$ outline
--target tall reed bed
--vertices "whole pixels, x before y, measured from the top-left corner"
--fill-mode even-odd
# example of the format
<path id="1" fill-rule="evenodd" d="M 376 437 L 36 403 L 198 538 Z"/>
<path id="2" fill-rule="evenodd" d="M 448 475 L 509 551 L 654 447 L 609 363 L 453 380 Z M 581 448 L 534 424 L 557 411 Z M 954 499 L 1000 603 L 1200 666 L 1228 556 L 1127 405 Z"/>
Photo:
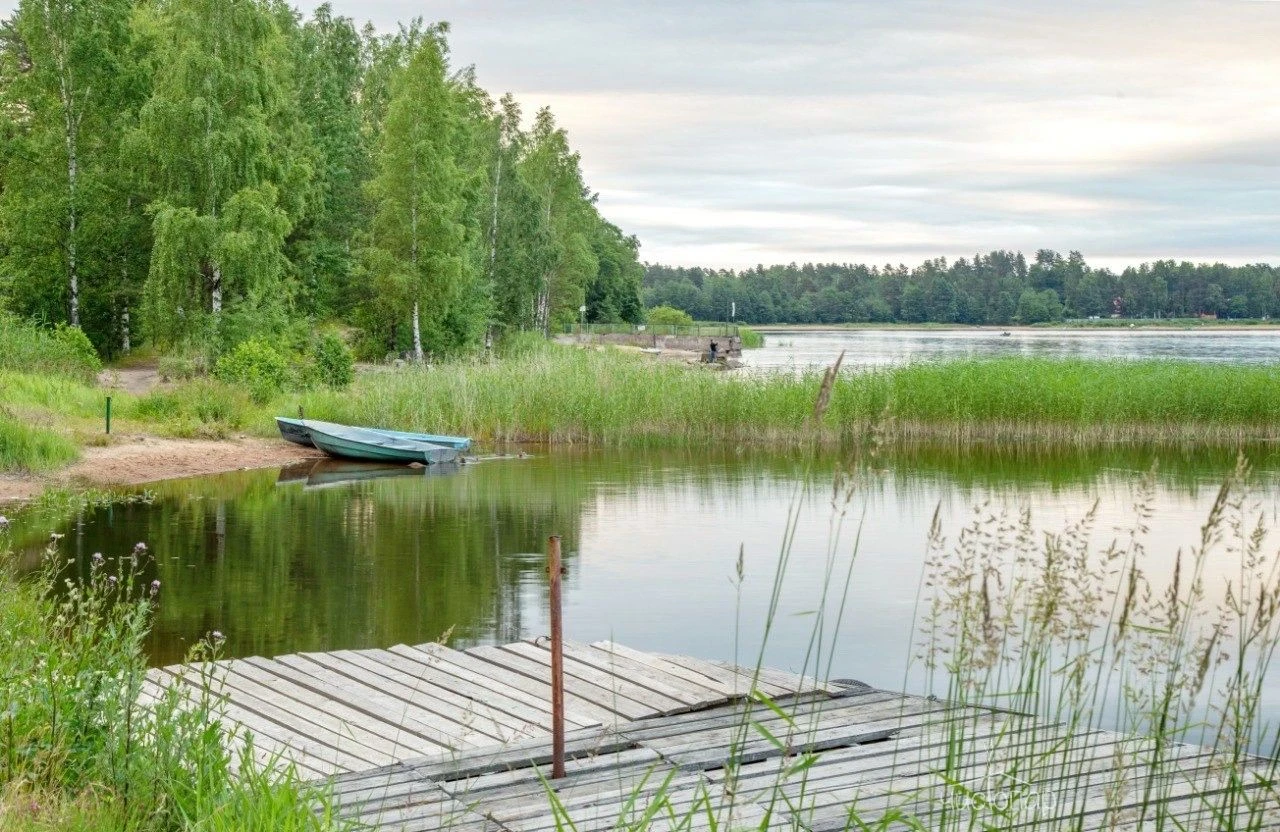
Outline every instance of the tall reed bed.
<path id="1" fill-rule="evenodd" d="M 56 539 L 50 543 L 44 570 L 35 578 L 17 578 L 6 541 L 8 520 L 0 520 L 0 681 L 0 827 L 6 831 L 81 830 L 100 832 L 166 832 L 170 830 L 303 830 L 313 832 L 334 828 L 322 797 L 301 786 L 290 770 L 276 761 L 257 763 L 250 748 L 237 757 L 227 752 L 215 679 L 191 696 L 172 689 L 142 705 L 146 666 L 142 645 L 160 595 L 159 581 L 144 585 L 139 576 L 148 552 L 143 543 L 119 558 L 94 554 L 87 579 L 73 580 L 64 576 L 68 561 L 59 553 Z M 194 661 L 210 656 L 215 648 L 206 641 L 191 654 Z"/>
<path id="2" fill-rule="evenodd" d="M 1115 441 L 1225 442 L 1272 437 L 1280 411 L 1280 369 L 1267 366 L 1215 365 L 1165 361 L 1125 362 L 1020 358 L 931 362 L 888 368 L 847 368 L 836 380 L 825 416 L 815 421 L 812 405 L 822 374 L 722 374 L 615 352 L 549 348 L 491 363 L 462 363 L 366 375 L 349 393 L 318 391 L 282 401 L 299 401 L 310 416 L 340 421 L 467 433 L 485 440 L 622 444 L 693 444 L 709 442 L 799 444 L 861 442 L 873 433 L 887 441 L 1044 443 L 1083 446 Z"/>

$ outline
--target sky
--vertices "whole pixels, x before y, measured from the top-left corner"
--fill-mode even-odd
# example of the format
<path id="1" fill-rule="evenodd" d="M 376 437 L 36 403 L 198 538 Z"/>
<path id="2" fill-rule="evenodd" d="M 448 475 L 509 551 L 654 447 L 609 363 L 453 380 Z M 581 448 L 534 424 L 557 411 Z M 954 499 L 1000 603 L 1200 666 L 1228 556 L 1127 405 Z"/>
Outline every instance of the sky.
<path id="1" fill-rule="evenodd" d="M 1280 260 L 1280 1 L 1234 0 L 949 2 L 582 0 L 483 2 L 476 0 L 331 0 L 335 11 L 386 30 L 416 15 L 450 22 L 454 65 L 474 64 L 481 84 L 495 95 L 513 91 L 530 114 L 548 104 L 568 131 L 604 215 L 640 239 L 645 261 L 722 267 L 809 260 L 909 264 L 1001 248 L 1079 250 L 1095 265 L 1120 266 L 1157 258 L 1251 262 Z"/>

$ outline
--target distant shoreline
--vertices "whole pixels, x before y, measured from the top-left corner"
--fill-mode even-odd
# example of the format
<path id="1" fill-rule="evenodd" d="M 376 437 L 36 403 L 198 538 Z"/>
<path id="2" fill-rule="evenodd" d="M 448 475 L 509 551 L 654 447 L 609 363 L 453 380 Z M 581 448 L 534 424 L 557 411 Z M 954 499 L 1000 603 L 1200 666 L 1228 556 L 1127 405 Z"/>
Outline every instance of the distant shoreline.
<path id="1" fill-rule="evenodd" d="M 1066 322 L 1054 324 L 1019 325 L 986 325 L 923 323 L 850 323 L 828 324 L 750 324 L 751 329 L 760 333 L 810 332 L 827 331 L 931 331 L 1034 332 L 1057 331 L 1127 331 L 1134 330 L 1180 332 L 1212 331 L 1217 332 L 1280 332 L 1280 320 L 1255 322 L 1225 321 L 1148 321 L 1111 319 L 1107 321 L 1079 322 Z"/>

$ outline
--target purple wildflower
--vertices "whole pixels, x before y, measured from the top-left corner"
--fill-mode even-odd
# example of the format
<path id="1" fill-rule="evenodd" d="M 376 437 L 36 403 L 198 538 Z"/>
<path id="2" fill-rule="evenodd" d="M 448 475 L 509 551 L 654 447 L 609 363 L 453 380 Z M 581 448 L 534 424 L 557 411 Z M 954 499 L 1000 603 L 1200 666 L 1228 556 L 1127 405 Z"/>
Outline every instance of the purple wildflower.
<path id="1" fill-rule="evenodd" d="M 134 554 L 141 554 L 147 552 L 147 545 L 143 542 L 137 542 L 134 547 Z"/>
<path id="2" fill-rule="evenodd" d="M 152 581 L 150 585 L 150 593 L 151 597 L 155 597 L 158 593 L 161 586 L 161 582 L 157 579 Z"/>
<path id="3" fill-rule="evenodd" d="M 110 586 L 114 588 L 118 583 L 118 579 L 116 575 L 111 575 L 107 577 L 107 582 Z"/>
<path id="4" fill-rule="evenodd" d="M 5 515 L 0 515 L 0 531 L 7 530 L 10 524 L 9 520 Z"/>
<path id="5" fill-rule="evenodd" d="M 94 567 L 99 567 L 104 564 L 105 559 L 101 552 L 96 552 L 91 555 L 91 560 Z"/>
<path id="6" fill-rule="evenodd" d="M 210 634 L 210 640 L 216 644 L 223 642 L 225 638 L 224 634 L 219 630 L 213 630 Z"/>

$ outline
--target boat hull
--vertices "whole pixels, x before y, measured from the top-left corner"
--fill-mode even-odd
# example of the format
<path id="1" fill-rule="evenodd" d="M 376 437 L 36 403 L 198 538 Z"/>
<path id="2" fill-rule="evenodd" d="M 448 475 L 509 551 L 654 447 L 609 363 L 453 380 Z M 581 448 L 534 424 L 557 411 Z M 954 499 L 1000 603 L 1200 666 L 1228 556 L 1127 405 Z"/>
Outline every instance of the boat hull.
<path id="1" fill-rule="evenodd" d="M 288 441 L 307 446 L 314 446 L 310 433 L 310 428 L 316 427 L 322 430 L 348 427 L 334 423 L 312 420 L 302 420 L 276 416 L 276 421 L 282 437 Z M 466 451 L 471 445 L 471 440 L 466 437 L 426 434 L 370 428 L 359 429 L 381 434 L 390 438 L 424 442 Z"/>
<path id="2" fill-rule="evenodd" d="M 309 433 L 304 424 L 299 420 L 277 417 L 276 422 L 282 438 L 292 443 L 312 448 L 313 444 Z"/>
<path id="3" fill-rule="evenodd" d="M 308 427 L 314 445 L 331 456 L 362 461 L 437 464 L 457 461 L 460 450 L 420 441 L 389 437 L 377 432 L 342 426 L 321 429 L 310 423 Z"/>

